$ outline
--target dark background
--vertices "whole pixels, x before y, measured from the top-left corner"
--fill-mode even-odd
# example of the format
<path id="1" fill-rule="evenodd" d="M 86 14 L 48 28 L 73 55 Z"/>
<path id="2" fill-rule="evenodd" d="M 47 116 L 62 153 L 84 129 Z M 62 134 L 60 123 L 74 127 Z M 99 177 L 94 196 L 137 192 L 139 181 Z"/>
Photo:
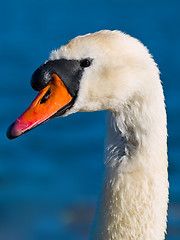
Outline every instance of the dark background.
<path id="1" fill-rule="evenodd" d="M 89 1 L 75 0 L 54 0 L 48 1 L 44 0 L 18 1 L 1 1 L 0 10 L 0 155 L 0 240 L 54 240 L 58 239 L 69 240 L 84 240 L 88 238 L 96 204 L 102 181 L 104 166 L 103 164 L 106 112 L 86 113 L 80 113 L 64 118 L 55 119 L 13 141 L 9 141 L 5 136 L 8 125 L 18 117 L 27 107 L 37 94 L 31 88 L 29 82 L 33 71 L 47 59 L 51 50 L 56 49 L 75 36 L 104 29 L 118 29 L 140 39 L 149 49 L 160 69 L 166 100 L 168 119 L 168 133 L 170 196 L 168 223 L 168 233 L 166 240 L 180 240 L 180 126 L 179 122 L 180 114 L 180 79 L 179 75 L 180 37 L 180 1 L 161 0 L 125 0 L 93 0 Z"/>

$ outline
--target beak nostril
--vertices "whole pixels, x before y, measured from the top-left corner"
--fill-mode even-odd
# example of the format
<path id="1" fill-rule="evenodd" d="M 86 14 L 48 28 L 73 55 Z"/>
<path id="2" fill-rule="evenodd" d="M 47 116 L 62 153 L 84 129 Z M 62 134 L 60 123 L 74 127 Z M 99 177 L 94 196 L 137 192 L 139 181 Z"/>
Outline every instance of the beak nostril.
<path id="1" fill-rule="evenodd" d="M 51 93 L 51 92 L 50 88 L 45 94 L 41 100 L 40 103 L 41 104 L 45 103 L 49 98 Z"/>

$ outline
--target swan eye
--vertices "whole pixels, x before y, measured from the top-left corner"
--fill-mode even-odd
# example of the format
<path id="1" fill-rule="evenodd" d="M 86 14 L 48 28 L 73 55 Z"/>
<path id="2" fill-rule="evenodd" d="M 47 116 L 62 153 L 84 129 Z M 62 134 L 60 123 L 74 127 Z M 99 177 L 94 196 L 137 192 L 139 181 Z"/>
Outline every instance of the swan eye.
<path id="1" fill-rule="evenodd" d="M 89 67 L 91 64 L 92 60 L 88 59 L 84 59 L 80 61 L 80 66 L 83 68 Z"/>

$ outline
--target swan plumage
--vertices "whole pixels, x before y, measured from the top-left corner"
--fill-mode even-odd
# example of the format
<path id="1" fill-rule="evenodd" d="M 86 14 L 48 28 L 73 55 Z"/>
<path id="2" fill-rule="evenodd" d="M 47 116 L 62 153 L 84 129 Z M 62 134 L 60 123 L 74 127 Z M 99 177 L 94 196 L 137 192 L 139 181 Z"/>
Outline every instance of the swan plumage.
<path id="1" fill-rule="evenodd" d="M 146 47 L 138 40 L 130 36 L 119 31 L 115 31 L 103 30 L 103 31 L 76 37 L 59 49 L 52 52 L 48 61 L 54 64 L 57 60 L 74 61 L 71 71 L 71 75 L 76 74 L 76 86 L 77 94 L 71 105 L 66 104 L 66 109 L 57 113 L 52 116 L 66 116 L 73 113 L 83 111 L 94 111 L 109 110 L 108 123 L 108 132 L 105 161 L 106 167 L 101 196 L 92 233 L 91 240 L 163 240 L 165 237 L 166 229 L 168 197 L 167 152 L 167 142 L 166 115 L 164 103 L 164 97 L 158 68 L 152 57 Z M 19 120 L 12 125 L 8 131 L 8 135 L 11 139 L 25 132 L 24 128 L 20 129 Z M 76 65 L 84 59 L 90 61 L 87 67 L 81 69 Z M 45 79 L 46 87 L 52 81 Z M 46 68 L 50 72 L 49 68 L 46 63 L 42 68 Z"/>

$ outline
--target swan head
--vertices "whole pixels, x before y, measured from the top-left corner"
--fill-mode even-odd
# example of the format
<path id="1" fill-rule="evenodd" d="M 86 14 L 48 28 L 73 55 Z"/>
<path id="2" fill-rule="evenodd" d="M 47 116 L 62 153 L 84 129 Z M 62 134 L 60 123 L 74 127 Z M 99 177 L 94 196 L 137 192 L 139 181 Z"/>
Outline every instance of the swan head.
<path id="1" fill-rule="evenodd" d="M 37 96 L 30 106 L 9 128 L 7 132 L 8 138 L 13 139 L 46 121 L 55 117 L 64 116 L 80 111 L 94 111 L 105 110 L 116 111 L 134 95 L 140 93 L 146 95 L 152 82 L 148 82 L 148 75 L 153 73 L 158 74 L 158 70 L 147 49 L 136 39 L 119 31 L 114 31 L 104 30 L 95 33 L 77 37 L 73 39 L 59 49 L 52 52 L 48 60 L 35 71 L 32 76 L 31 83 L 33 89 L 39 91 Z"/>

